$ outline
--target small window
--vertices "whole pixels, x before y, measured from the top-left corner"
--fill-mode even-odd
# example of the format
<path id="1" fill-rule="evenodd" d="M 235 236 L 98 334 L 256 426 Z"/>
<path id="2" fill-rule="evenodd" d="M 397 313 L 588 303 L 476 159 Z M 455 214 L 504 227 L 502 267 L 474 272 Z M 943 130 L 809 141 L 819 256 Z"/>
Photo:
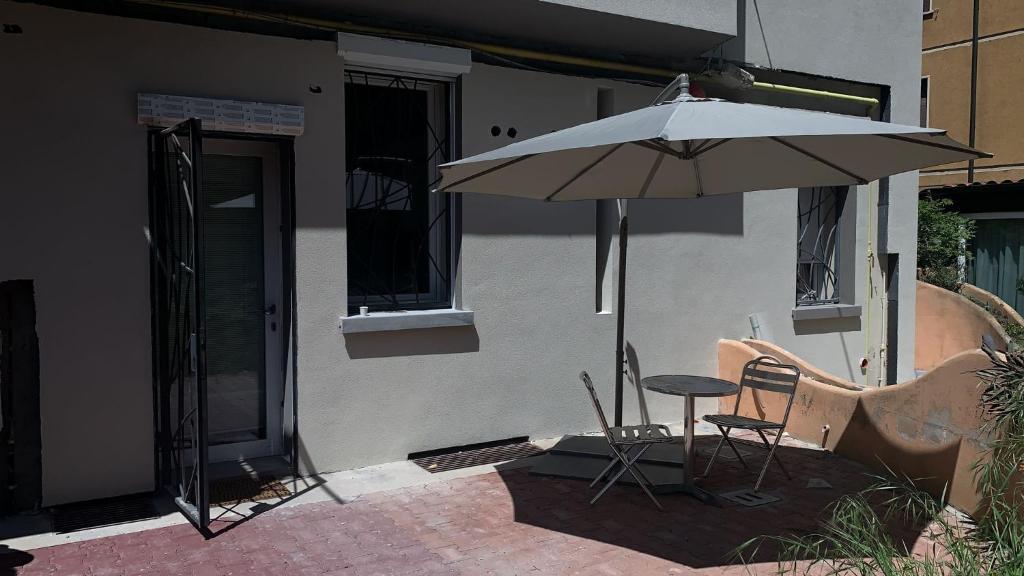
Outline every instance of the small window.
<path id="1" fill-rule="evenodd" d="M 921 77 L 920 92 L 920 127 L 928 127 L 929 123 L 929 105 L 930 77 Z"/>
<path id="2" fill-rule="evenodd" d="M 933 5 L 933 0 L 923 0 L 923 19 L 930 19 L 934 18 L 935 12 Z"/>
<path id="3" fill-rule="evenodd" d="M 798 306 L 836 303 L 840 302 L 839 282 L 840 258 L 839 241 L 841 216 L 847 193 L 847 187 L 815 187 L 798 189 L 798 225 L 796 287 L 796 302 Z"/>
<path id="4" fill-rule="evenodd" d="M 440 178 L 438 166 L 451 158 L 451 99 L 453 87 L 450 82 L 346 71 L 346 187 L 348 302 L 350 315 L 365 305 L 373 312 L 451 307 L 452 201 L 448 194 L 432 193 Z"/>

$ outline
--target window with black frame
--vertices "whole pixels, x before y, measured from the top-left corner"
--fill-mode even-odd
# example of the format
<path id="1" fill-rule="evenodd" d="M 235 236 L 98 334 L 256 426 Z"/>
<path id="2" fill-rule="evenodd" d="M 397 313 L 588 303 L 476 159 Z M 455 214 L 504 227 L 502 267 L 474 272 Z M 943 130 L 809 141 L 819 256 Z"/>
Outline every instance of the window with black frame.
<path id="1" fill-rule="evenodd" d="M 836 303 L 840 302 L 839 278 L 840 263 L 839 236 L 842 212 L 847 193 L 847 187 L 811 187 L 798 189 L 798 224 L 796 286 L 796 305 L 812 305 Z"/>
<path id="2" fill-rule="evenodd" d="M 348 301 L 350 315 L 365 305 L 372 311 L 385 311 L 442 308 L 451 307 L 451 200 L 448 195 L 430 192 L 440 179 L 439 166 L 451 158 L 451 84 L 442 81 L 346 71 L 346 158 Z"/>

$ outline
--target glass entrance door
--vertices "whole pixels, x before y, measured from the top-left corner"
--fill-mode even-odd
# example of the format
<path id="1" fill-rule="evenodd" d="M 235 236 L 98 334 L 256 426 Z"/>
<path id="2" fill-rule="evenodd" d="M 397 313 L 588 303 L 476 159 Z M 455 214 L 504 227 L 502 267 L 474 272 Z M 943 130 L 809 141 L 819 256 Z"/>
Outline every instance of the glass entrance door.
<path id="1" fill-rule="evenodd" d="M 209 461 L 213 462 L 278 454 L 281 450 L 281 431 L 282 389 L 280 341 L 283 330 L 279 316 L 282 290 L 279 153 L 276 144 L 267 142 L 206 138 L 203 144 L 203 182 L 206 201 L 204 213 L 206 268 L 205 299 L 207 342 L 207 391 L 209 407 Z"/>

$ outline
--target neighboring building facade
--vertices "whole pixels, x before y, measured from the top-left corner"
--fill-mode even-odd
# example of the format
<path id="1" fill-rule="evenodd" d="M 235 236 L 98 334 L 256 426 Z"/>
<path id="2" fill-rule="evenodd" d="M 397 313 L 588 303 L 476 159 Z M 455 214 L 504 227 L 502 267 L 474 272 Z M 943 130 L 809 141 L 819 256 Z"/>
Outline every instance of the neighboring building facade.
<path id="1" fill-rule="evenodd" d="M 920 172 L 920 188 L 930 196 L 952 199 L 955 210 L 970 216 L 976 221 L 976 236 L 969 248 L 972 255 L 966 270 L 967 281 L 996 294 L 1019 310 L 1024 312 L 1024 295 L 1018 289 L 1018 282 L 1024 275 L 1024 203 L 1019 199 L 1024 181 L 1024 141 L 1020 137 L 1024 124 L 1024 112 L 1019 105 L 1019 88 L 1024 82 L 1024 4 L 1010 0 L 928 0 L 924 7 L 921 94 L 921 124 L 946 128 L 951 136 L 993 154 L 993 158 L 932 168 Z"/>
<path id="2" fill-rule="evenodd" d="M 0 1 L 1 107 L 10 134 L 0 155 L 0 279 L 32 281 L 38 349 L 42 505 L 148 491 L 167 479 L 167 443 L 175 440 L 173 390 L 162 389 L 161 373 L 191 367 L 163 365 L 175 338 L 165 264 L 150 248 L 165 242 L 184 206 L 161 197 L 175 182 L 172 147 L 190 144 L 159 133 L 178 105 L 209 115 L 202 138 L 206 348 L 210 461 L 280 455 L 308 474 L 404 459 L 410 453 L 521 436 L 548 437 L 597 427 L 576 375 L 586 368 L 607 395 L 613 381 L 615 314 L 612 297 L 614 205 L 582 202 L 555 205 L 498 197 L 449 198 L 429 193 L 438 163 L 648 104 L 674 71 L 700 72 L 727 60 L 744 66 L 760 80 L 855 96 L 825 98 L 748 89 L 697 79 L 708 95 L 917 123 L 920 17 L 917 6 L 883 0 L 761 3 L 711 1 L 622 3 L 591 0 L 432 3 L 339 0 L 292 3 L 288 17 L 209 5 L 96 3 L 94 12 Z M 644 373 L 715 373 L 716 339 L 759 335 L 837 374 L 874 385 L 913 377 L 916 172 L 866 186 L 632 203 L 627 338 L 638 351 Z M 681 407 L 663 398 L 650 408 L 659 421 L 678 421 Z M 635 402 L 627 402 L 626 420 L 636 418 Z"/>

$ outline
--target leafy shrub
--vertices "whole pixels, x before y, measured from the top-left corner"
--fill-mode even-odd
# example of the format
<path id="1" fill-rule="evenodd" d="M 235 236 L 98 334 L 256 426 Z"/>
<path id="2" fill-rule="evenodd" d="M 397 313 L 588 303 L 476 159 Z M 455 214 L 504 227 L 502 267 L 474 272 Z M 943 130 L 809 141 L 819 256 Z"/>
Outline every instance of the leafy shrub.
<path id="1" fill-rule="evenodd" d="M 968 261 L 969 256 L 966 245 L 974 236 L 974 222 L 958 213 L 949 210 L 952 204 L 952 200 L 923 197 L 918 202 L 918 241 L 917 254 L 919 279 L 952 291 L 958 291 L 962 282 L 961 271 Z"/>

